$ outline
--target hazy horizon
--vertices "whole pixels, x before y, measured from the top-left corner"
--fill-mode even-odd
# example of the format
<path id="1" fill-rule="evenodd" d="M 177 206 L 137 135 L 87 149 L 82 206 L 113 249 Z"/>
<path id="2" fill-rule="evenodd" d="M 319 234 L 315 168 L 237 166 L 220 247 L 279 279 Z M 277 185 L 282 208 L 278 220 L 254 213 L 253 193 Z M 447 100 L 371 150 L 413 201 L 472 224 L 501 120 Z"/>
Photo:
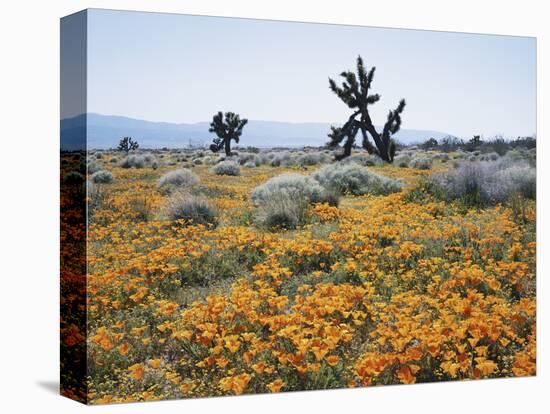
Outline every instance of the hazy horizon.
<path id="1" fill-rule="evenodd" d="M 276 122 L 307 123 L 344 123 L 351 111 L 328 88 L 328 77 L 338 80 L 340 71 L 354 69 L 356 56 L 362 55 L 367 66 L 377 66 L 372 92 L 381 94 L 381 100 L 370 108 L 374 124 L 384 124 L 388 110 L 393 109 L 402 97 L 408 101 L 403 117 L 403 128 L 443 131 L 461 137 L 479 134 L 489 137 L 500 135 L 507 137 L 532 135 L 536 133 L 536 42 L 535 38 L 303 23 L 90 9 L 88 15 L 88 112 L 161 122 L 190 124 L 209 121 L 218 110 L 236 112 L 249 119 Z"/>

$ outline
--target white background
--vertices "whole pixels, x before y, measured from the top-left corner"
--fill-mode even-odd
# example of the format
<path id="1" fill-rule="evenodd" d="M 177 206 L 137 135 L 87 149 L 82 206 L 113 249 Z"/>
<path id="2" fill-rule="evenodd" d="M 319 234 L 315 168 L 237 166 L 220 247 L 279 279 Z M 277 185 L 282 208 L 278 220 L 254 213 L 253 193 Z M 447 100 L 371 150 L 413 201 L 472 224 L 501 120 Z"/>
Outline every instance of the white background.
<path id="1" fill-rule="evenodd" d="M 79 412 L 85 410 L 96 413 L 241 412 L 291 413 L 352 412 L 384 412 L 461 413 L 494 412 L 499 413 L 548 412 L 550 381 L 548 326 L 549 290 L 546 271 L 549 267 L 548 200 L 543 184 L 548 175 L 549 148 L 545 141 L 545 131 L 548 127 L 548 88 L 550 27 L 544 1 L 396 0 L 327 1 L 291 0 L 178 0 L 122 0 L 88 1 L 72 0 L 35 1 L 2 1 L 0 8 L 0 322 L 0 405 L 2 412 Z M 87 7 L 127 9 L 349 24 L 537 36 L 538 42 L 538 376 L 533 378 L 369 388 L 365 389 L 311 392 L 120 405 L 88 408 L 58 396 L 58 248 L 59 40 L 59 18 Z"/>

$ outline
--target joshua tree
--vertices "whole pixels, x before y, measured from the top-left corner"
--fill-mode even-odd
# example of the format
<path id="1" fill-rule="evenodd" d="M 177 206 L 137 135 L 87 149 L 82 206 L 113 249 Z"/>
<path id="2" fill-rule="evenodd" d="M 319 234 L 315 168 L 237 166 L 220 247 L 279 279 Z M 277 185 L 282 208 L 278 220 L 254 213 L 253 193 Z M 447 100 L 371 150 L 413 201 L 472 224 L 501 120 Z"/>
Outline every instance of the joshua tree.
<path id="1" fill-rule="evenodd" d="M 390 110 L 385 124 L 380 134 L 373 125 L 368 109 L 368 106 L 380 100 L 380 94 L 369 94 L 376 67 L 372 67 L 368 73 L 359 55 L 357 61 L 357 75 L 350 71 L 344 71 L 339 75 L 345 79 L 340 87 L 333 79 L 329 78 L 329 87 L 348 107 L 354 111 L 345 124 L 340 128 L 331 128 L 329 146 L 336 146 L 345 139 L 344 152 L 336 158 L 341 159 L 351 154 L 351 149 L 355 142 L 355 136 L 360 129 L 362 136 L 362 146 L 370 153 L 376 154 L 385 161 L 392 162 L 395 154 L 395 144 L 391 137 L 400 130 L 401 122 L 401 114 L 406 106 L 403 98 L 394 110 Z M 369 141 L 368 134 L 372 137 L 375 146 Z"/>
<path id="2" fill-rule="evenodd" d="M 139 145 L 137 141 L 135 141 L 130 137 L 123 137 L 119 142 L 119 146 L 118 144 L 117 150 L 122 151 L 128 153 L 133 150 L 139 149 Z"/>
<path id="3" fill-rule="evenodd" d="M 218 152 L 223 148 L 227 156 L 231 156 L 231 139 L 238 143 L 244 127 L 248 121 L 247 119 L 240 119 L 239 115 L 232 112 L 226 112 L 224 121 L 224 115 L 221 111 L 213 116 L 213 120 L 210 125 L 209 132 L 214 133 L 217 135 L 210 147 L 213 152 Z"/>
<path id="4" fill-rule="evenodd" d="M 425 149 L 430 149 L 434 148 L 438 146 L 438 141 L 434 138 L 430 138 L 422 144 L 421 145 L 422 148 Z"/>

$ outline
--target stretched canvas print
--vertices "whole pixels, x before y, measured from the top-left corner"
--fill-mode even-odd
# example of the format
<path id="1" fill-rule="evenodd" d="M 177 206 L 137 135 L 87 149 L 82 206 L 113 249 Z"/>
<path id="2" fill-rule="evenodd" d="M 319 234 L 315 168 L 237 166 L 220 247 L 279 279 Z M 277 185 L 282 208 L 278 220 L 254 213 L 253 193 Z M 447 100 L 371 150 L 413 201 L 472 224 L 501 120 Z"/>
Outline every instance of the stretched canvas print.
<path id="1" fill-rule="evenodd" d="M 536 374 L 536 42 L 533 38 L 91 9 L 61 18 L 61 394 L 91 404 L 528 376 Z"/>

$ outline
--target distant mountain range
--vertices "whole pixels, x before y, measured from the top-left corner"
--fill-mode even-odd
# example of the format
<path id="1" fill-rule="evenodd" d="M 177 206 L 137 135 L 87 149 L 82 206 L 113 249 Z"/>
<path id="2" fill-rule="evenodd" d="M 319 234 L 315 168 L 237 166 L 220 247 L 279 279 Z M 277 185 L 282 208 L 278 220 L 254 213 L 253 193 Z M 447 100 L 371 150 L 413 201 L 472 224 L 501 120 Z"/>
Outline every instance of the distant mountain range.
<path id="1" fill-rule="evenodd" d="M 104 149 L 116 147 L 121 137 L 130 136 L 137 140 L 142 148 L 178 148 L 190 146 L 206 146 L 210 144 L 214 135 L 208 132 L 209 122 L 183 123 L 154 122 L 121 116 L 103 115 L 95 113 L 87 113 L 87 129 L 85 115 L 61 120 L 61 140 L 63 149 L 71 149 L 80 148 L 87 130 L 88 148 Z M 248 125 L 244 129 L 240 142 L 240 146 L 252 146 L 262 148 L 283 147 L 323 146 L 327 141 L 327 135 L 331 124 L 309 122 L 297 123 L 270 121 L 249 120 Z M 440 139 L 450 134 L 444 132 L 427 130 L 402 129 L 393 137 L 404 144 L 420 143 L 430 138 Z"/>

